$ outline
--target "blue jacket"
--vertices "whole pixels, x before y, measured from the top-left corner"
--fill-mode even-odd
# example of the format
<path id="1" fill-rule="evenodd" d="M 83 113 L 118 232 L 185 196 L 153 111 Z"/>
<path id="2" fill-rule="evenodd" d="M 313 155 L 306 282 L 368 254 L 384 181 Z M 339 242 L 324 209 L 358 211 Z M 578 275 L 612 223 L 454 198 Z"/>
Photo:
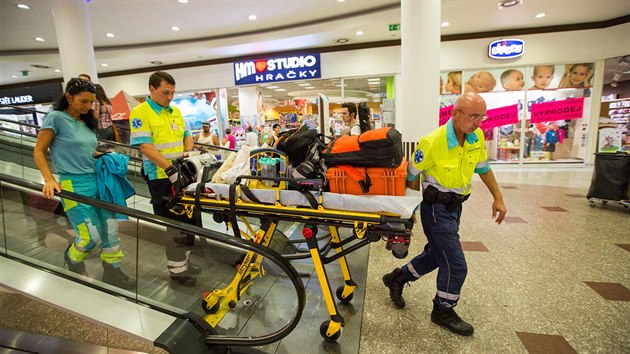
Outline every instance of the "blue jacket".
<path id="1" fill-rule="evenodd" d="M 97 181 L 100 199 L 103 201 L 123 206 L 127 206 L 126 199 L 136 194 L 135 190 L 126 177 L 128 166 L 129 156 L 117 153 L 107 153 L 97 159 L 96 166 Z M 127 215 L 117 214 L 118 220 L 128 220 Z"/>

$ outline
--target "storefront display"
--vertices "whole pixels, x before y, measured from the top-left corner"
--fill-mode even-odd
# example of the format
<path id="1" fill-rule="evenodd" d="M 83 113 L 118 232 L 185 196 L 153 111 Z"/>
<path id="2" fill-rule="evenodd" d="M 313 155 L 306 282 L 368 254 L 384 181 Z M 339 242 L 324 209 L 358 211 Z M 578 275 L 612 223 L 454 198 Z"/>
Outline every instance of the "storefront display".
<path id="1" fill-rule="evenodd" d="M 585 149 L 582 145 L 582 131 L 587 132 L 591 100 L 591 84 L 594 67 L 593 63 L 579 63 L 575 64 L 555 64 L 495 69 L 484 69 L 465 71 L 450 71 L 441 73 L 441 106 L 439 118 L 439 125 L 445 124 L 450 117 L 453 104 L 462 92 L 477 92 L 483 97 L 487 104 L 488 119 L 482 123 L 481 128 L 485 131 L 488 154 L 491 161 L 512 163 L 553 161 L 570 162 L 580 162 L 584 160 Z"/>

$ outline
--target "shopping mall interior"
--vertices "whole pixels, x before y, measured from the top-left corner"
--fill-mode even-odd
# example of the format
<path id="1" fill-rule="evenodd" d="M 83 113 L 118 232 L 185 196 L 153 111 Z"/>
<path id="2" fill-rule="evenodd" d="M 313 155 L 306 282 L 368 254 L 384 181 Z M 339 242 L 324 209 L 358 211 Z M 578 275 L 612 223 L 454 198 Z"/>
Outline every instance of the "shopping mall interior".
<path id="1" fill-rule="evenodd" d="M 8 0 L 0 2 L 0 284 L 0 353 L 439 353 L 630 353 L 630 133 L 630 2 L 622 0 L 586 1 L 501 0 L 420 2 L 411 0 L 354 1 L 350 0 L 262 2 L 256 1 L 143 0 L 128 2 L 105 0 Z M 405 187 L 406 163 L 413 160 L 418 138 L 449 121 L 458 97 L 470 91 L 479 93 L 488 106 L 482 126 L 488 158 L 506 204 L 507 218 L 499 225 L 492 220 L 492 196 L 478 175 L 473 175 L 471 197 L 465 201 L 458 234 L 469 268 L 456 313 L 475 327 L 473 336 L 458 336 L 430 321 L 437 280 L 434 272 L 404 286 L 405 308 L 394 307 L 382 277 L 423 251 L 427 241 L 418 214 L 422 193 Z M 110 96 L 116 141 L 99 139 L 96 150 L 128 156 L 126 177 L 135 191 L 124 207 L 65 190 L 51 199 L 42 197 L 43 178 L 33 157 L 39 127 L 64 91 L 64 82 L 84 72 Z M 275 123 L 285 132 L 302 126 L 335 140 L 348 132 L 341 103 L 363 106 L 370 129 L 397 129 L 402 135 L 403 173 L 394 175 L 398 187 L 376 195 L 340 191 L 355 181 L 349 176 L 282 183 L 282 178 L 296 176 L 276 150 L 250 152 L 246 132 L 252 127 L 263 149 Z M 193 178 L 204 182 L 176 190 L 169 207 L 198 221 L 201 228 L 155 215 L 143 170 L 142 152 L 130 144 L 130 112 L 150 95 L 146 80 L 155 71 L 168 71 L 178 83 L 171 105 L 181 111 L 186 129 L 197 137 L 205 123 L 221 140 L 229 127 L 237 147 L 196 145 L 205 157 Z M 77 236 L 61 201 L 82 204 L 117 214 L 116 228 L 124 255 L 121 269 L 133 282 L 127 288 L 107 281 L 102 248 L 98 245 L 85 260 L 82 274 L 70 270 L 66 251 Z M 170 279 L 169 241 L 173 232 L 196 235 L 185 256 L 199 268 L 193 284 Z M 206 163 L 214 168 L 240 154 L 247 176 L 212 179 L 201 172 Z M 262 159 L 276 157 L 272 180 L 263 177 Z M 329 182 L 331 191 L 314 192 Z"/>

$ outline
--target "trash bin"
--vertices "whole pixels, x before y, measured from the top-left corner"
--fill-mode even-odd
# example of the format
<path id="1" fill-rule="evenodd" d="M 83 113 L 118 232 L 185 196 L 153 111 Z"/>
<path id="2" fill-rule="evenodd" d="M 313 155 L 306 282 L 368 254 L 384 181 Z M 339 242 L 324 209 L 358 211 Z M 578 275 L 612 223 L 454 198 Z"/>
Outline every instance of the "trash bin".
<path id="1" fill-rule="evenodd" d="M 593 175 L 587 198 L 594 198 L 608 200 L 618 201 L 627 199 L 628 188 L 630 181 L 630 154 L 621 152 L 615 153 L 596 153 Z"/>

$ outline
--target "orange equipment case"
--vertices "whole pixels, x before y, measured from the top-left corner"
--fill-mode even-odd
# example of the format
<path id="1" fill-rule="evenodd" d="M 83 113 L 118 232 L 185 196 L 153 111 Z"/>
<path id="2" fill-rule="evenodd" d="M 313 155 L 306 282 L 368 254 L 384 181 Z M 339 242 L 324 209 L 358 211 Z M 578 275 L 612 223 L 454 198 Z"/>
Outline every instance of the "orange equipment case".
<path id="1" fill-rule="evenodd" d="M 392 168 L 370 167 L 362 167 L 352 166 L 364 179 L 366 171 L 371 181 L 371 186 L 368 193 L 363 192 L 359 182 L 339 167 L 330 167 L 326 174 L 331 192 L 343 194 L 362 195 L 387 195 L 400 196 L 405 195 L 407 171 L 408 161 L 403 157 L 402 163 L 398 167 Z"/>

